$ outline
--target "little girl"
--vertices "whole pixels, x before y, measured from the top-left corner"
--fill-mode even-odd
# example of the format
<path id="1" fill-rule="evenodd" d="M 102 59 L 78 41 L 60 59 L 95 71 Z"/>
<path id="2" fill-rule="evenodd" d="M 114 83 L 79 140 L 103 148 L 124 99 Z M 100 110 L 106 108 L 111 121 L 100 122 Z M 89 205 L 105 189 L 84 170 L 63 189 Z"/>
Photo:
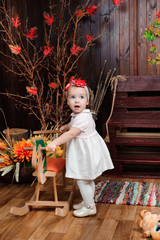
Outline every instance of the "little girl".
<path id="1" fill-rule="evenodd" d="M 85 109 L 89 102 L 89 93 L 88 89 L 84 80 L 76 80 L 72 79 L 67 85 L 65 89 L 67 96 L 67 102 L 69 106 L 73 113 L 71 115 L 71 122 L 61 127 L 59 131 L 66 131 L 59 137 L 47 145 L 46 151 L 55 151 L 57 145 L 67 143 L 66 152 L 66 177 L 76 179 L 78 184 L 83 201 L 79 204 L 73 205 L 74 210 L 73 214 L 77 217 L 84 217 L 97 214 L 96 208 L 94 200 L 95 184 L 93 180 L 102 174 L 105 170 L 114 168 L 110 156 L 109 152 L 106 145 L 104 141 L 98 133 L 95 128 L 95 123 L 93 119 L 89 109 Z"/>

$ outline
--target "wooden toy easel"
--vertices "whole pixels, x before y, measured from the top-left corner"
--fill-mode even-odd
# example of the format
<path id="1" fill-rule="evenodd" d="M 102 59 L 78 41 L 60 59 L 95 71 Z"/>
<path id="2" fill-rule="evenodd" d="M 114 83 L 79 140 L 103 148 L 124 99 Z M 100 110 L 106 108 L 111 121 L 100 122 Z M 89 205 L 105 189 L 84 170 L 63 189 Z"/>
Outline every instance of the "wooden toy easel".
<path id="1" fill-rule="evenodd" d="M 46 158 L 46 154 L 45 145 L 43 139 L 39 139 L 37 140 L 33 140 L 33 148 L 32 161 L 32 165 L 35 169 L 34 173 L 33 171 L 33 177 L 34 175 L 37 179 L 37 183 L 34 194 L 33 195 L 31 199 L 27 202 L 25 204 L 23 207 L 13 207 L 10 209 L 10 213 L 21 216 L 26 214 L 30 211 L 30 207 L 51 207 L 55 208 L 55 215 L 62 216 L 62 217 L 66 216 L 69 211 L 71 205 L 73 200 L 73 197 L 75 189 L 75 181 L 74 179 L 72 185 L 67 186 L 65 182 L 64 174 L 65 170 L 65 150 L 64 148 L 63 157 L 61 158 Z M 62 171 L 63 173 L 63 186 L 63 191 L 69 192 L 69 196 L 67 201 L 59 201 L 58 198 L 56 179 L 57 172 L 58 173 Z M 40 198 L 40 192 L 43 191 L 50 190 L 45 186 L 46 184 L 47 178 L 52 178 L 53 180 L 53 187 L 50 191 L 54 191 L 54 201 L 41 201 Z M 59 134 L 59 131 L 49 131 L 45 130 L 47 131 L 34 132 L 35 134 L 39 133 L 43 134 L 46 133 L 50 133 L 54 134 L 54 139 L 56 136 L 56 134 Z"/>

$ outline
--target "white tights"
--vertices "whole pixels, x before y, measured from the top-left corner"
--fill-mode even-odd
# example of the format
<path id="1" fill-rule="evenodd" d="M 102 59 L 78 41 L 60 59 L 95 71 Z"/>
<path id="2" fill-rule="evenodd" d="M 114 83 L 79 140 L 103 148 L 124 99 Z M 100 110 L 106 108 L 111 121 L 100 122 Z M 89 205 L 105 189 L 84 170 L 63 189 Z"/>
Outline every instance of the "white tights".
<path id="1" fill-rule="evenodd" d="M 79 187 L 82 198 L 85 204 L 90 205 L 94 204 L 94 196 L 95 188 L 95 184 L 93 180 L 77 180 L 78 187 Z"/>

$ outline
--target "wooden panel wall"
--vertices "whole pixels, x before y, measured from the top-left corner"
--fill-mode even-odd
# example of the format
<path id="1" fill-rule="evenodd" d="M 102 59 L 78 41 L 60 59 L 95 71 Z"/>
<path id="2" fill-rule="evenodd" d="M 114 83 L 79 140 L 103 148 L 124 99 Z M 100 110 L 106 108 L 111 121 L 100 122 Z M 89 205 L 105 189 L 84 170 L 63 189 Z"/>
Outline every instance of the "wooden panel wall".
<path id="1" fill-rule="evenodd" d="M 160 0 L 123 0 L 123 3 L 115 9 L 114 14 L 102 37 L 96 41 L 94 45 L 81 59 L 78 64 L 77 72 L 87 81 L 93 90 L 95 90 L 100 72 L 102 68 L 104 61 L 107 60 L 107 70 L 116 68 L 116 74 L 133 75 L 159 75 L 160 70 L 159 66 L 151 66 L 147 64 L 146 59 L 149 54 L 149 43 L 142 37 L 145 27 L 149 25 L 156 16 L 155 15 L 156 11 L 160 10 Z M 24 26 L 26 24 L 30 27 L 37 26 L 39 30 L 39 36 L 41 33 L 43 14 L 44 11 L 48 12 L 48 0 L 6 0 L 8 7 L 12 8 L 14 5 L 14 11 L 18 13 L 23 22 Z M 35 129 L 38 123 L 26 113 L 21 110 L 17 110 L 14 103 L 3 96 L 0 95 L 0 107 L 4 110 L 9 127 L 24 127 L 28 129 Z M 84 24 L 79 33 L 83 35 L 92 33 L 95 37 L 102 31 L 106 17 L 112 16 L 113 6 L 112 0 L 105 0 L 99 11 L 97 11 L 97 15 L 88 22 Z M 20 88 L 18 81 L 12 74 L 6 73 L 4 68 L 1 66 L 0 71 L 1 76 L 0 93 L 6 90 L 14 92 L 19 90 Z M 2 131 L 5 127 L 1 112 L 0 115 L 0 130 Z M 87 1 L 81 0 L 76 1 L 72 1 L 72 6 L 76 6 Z M 101 114 L 106 116 L 106 101 L 101 109 Z M 5 50 L 5 45 L 1 42 L 0 48 Z M 53 3 L 60 2 L 54 0 Z M 96 6 L 97 1 L 93 2 Z"/>

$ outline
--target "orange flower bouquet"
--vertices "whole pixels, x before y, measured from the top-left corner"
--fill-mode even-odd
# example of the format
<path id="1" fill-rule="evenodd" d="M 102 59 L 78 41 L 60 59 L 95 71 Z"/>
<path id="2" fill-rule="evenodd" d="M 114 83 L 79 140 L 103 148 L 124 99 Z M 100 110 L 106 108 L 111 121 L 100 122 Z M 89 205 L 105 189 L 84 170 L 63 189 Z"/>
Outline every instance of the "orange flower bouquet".
<path id="1" fill-rule="evenodd" d="M 30 148 L 32 147 L 32 143 L 31 139 L 26 139 L 28 140 L 22 139 L 22 140 L 15 143 L 14 144 L 10 143 L 4 138 L 5 140 L 5 144 L 1 139 L 0 142 L 0 172 L 2 172 L 1 176 L 3 177 L 4 176 L 8 173 L 11 172 L 13 173 L 13 177 L 12 180 L 16 179 L 16 182 L 19 182 L 20 169 L 24 169 L 27 167 L 28 169 L 32 169 L 31 161 L 32 155 L 32 151 L 26 150 L 24 149 L 26 148 Z"/>
<path id="2" fill-rule="evenodd" d="M 26 140 L 27 139 L 23 139 L 15 143 L 11 143 L 7 141 L 7 140 L 3 135 L 3 137 L 5 141 L 4 143 L 1 139 L 0 142 L 0 172 L 2 172 L 1 176 L 3 177 L 4 176 L 9 173 L 12 173 L 12 182 L 15 178 L 16 182 L 19 182 L 23 174 L 23 181 L 24 183 L 24 178 L 26 179 L 25 182 L 32 181 L 31 172 L 32 174 L 33 168 L 31 163 L 32 155 L 32 150 L 24 150 L 27 148 L 31 148 L 33 147 L 32 143 L 32 139 L 36 139 L 41 138 L 43 137 L 39 135 Z M 56 150 L 56 157 L 61 157 L 64 151 L 60 148 L 62 147 L 57 147 Z M 54 152 L 47 152 L 47 157 L 52 157 L 53 153 Z M 45 146 L 50 140 L 51 139 L 44 138 Z M 31 179 L 27 179 L 28 176 Z"/>

